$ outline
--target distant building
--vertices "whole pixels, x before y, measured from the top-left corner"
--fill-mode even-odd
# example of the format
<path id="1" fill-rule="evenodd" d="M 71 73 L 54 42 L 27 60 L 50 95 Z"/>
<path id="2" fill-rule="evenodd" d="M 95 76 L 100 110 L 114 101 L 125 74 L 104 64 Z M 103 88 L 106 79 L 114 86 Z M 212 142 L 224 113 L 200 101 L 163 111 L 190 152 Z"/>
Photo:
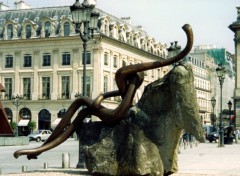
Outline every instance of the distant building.
<path id="1" fill-rule="evenodd" d="M 239 51 L 240 53 L 240 7 L 237 7 L 237 20 L 230 25 L 229 27 L 235 34 L 234 40 L 235 44 L 236 62 L 236 69 L 235 67 L 236 75 L 236 82 L 234 88 L 235 86 L 234 97 L 234 106 L 236 122 L 236 126 L 239 127 L 240 127 L 240 79 L 240 63 L 239 65 L 240 56 Z"/>
<path id="2" fill-rule="evenodd" d="M 27 125 L 29 121 L 37 121 L 37 129 L 49 129 L 54 128 L 66 111 L 69 106 L 82 91 L 82 74 L 83 70 L 82 57 L 83 53 L 82 42 L 78 34 L 75 30 L 69 7 L 36 8 L 36 9 L 26 8 L 25 4 L 18 4 L 20 9 L 0 11 L 0 81 L 5 86 L 6 92 L 2 94 L 2 98 L 9 121 L 17 121 L 19 125 L 19 134 L 27 134 Z M 106 92 L 117 89 L 116 84 L 114 79 L 116 70 L 125 65 L 159 60 L 159 57 L 166 58 L 168 57 L 167 45 L 156 41 L 151 37 L 140 27 L 131 26 L 131 18 L 119 19 L 99 9 L 97 10 L 100 14 L 98 29 L 100 30 L 94 34 L 94 38 L 88 42 L 87 55 L 87 78 L 86 76 L 87 95 L 93 98 L 97 97 L 101 92 Z M 143 84 L 138 91 L 135 100 L 139 99 L 143 91 L 145 85 L 163 76 L 169 71 L 169 66 L 145 72 L 145 79 Z M 109 98 L 102 104 L 108 108 L 115 108 L 119 102 L 119 98 Z M 23 99 L 17 113 L 11 99 L 13 95 L 21 95 Z"/>
<path id="3" fill-rule="evenodd" d="M 187 61 L 193 64 L 193 70 L 195 78 L 194 80 L 196 89 L 198 102 L 200 109 L 200 115 L 206 124 L 211 124 L 211 120 L 213 109 L 211 103 L 211 99 L 213 96 L 216 100 L 216 105 L 214 109 L 214 115 L 216 115 L 217 119 L 216 123 L 218 123 L 219 116 L 220 112 L 220 105 L 221 101 L 220 92 L 220 84 L 218 78 L 216 74 L 216 69 L 218 66 L 218 64 L 223 64 L 226 70 L 226 74 L 223 85 L 223 101 L 222 99 L 223 106 L 223 110 L 228 108 L 227 104 L 230 100 L 233 101 L 233 97 L 235 80 L 235 69 L 234 71 L 235 66 L 233 56 L 229 52 L 222 48 L 220 49 L 210 45 L 201 45 L 195 47 L 192 51 L 185 59 Z M 228 125 L 227 120 L 224 120 L 224 125 Z M 227 114 L 222 117 L 225 118 L 230 118 Z"/>

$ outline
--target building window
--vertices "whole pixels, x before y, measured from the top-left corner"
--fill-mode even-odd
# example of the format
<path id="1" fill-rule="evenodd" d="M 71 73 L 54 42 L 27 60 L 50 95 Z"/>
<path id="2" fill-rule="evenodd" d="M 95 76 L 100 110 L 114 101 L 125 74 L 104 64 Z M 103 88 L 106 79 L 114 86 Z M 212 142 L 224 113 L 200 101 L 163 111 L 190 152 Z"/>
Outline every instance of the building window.
<path id="1" fill-rule="evenodd" d="M 69 36 L 70 34 L 70 23 L 69 22 L 65 22 L 64 25 L 64 36 Z"/>
<path id="2" fill-rule="evenodd" d="M 31 38 L 32 32 L 32 27 L 30 24 L 26 25 L 25 31 L 26 29 L 26 38 Z"/>
<path id="3" fill-rule="evenodd" d="M 51 24 L 48 20 L 46 23 L 45 21 L 45 37 L 49 37 L 51 34 Z"/>
<path id="4" fill-rule="evenodd" d="M 152 69 L 151 72 L 151 77 L 154 78 L 154 69 Z"/>
<path id="5" fill-rule="evenodd" d="M 13 68 L 13 56 L 11 55 L 7 55 L 5 61 L 5 68 Z"/>
<path id="6" fill-rule="evenodd" d="M 126 66 L 126 64 L 127 66 L 126 61 L 123 60 L 122 63 L 122 67 Z"/>
<path id="7" fill-rule="evenodd" d="M 24 62 L 23 67 L 31 67 L 32 65 L 32 56 L 30 55 L 24 55 Z"/>
<path id="8" fill-rule="evenodd" d="M 68 76 L 62 76 L 62 99 L 69 99 L 70 97 L 70 77 Z"/>
<path id="9" fill-rule="evenodd" d="M 91 64 L 91 53 L 90 52 L 86 52 L 86 64 Z M 82 65 L 84 65 L 84 53 L 82 53 Z"/>
<path id="10" fill-rule="evenodd" d="M 12 78 L 6 78 L 4 79 L 5 83 L 5 89 L 6 93 L 5 91 L 5 95 L 4 99 L 7 100 L 11 100 L 12 96 Z"/>
<path id="11" fill-rule="evenodd" d="M 42 66 L 51 66 L 51 55 L 49 53 L 45 53 L 43 56 L 43 62 Z"/>
<path id="12" fill-rule="evenodd" d="M 104 55 L 104 65 L 108 66 L 109 60 L 108 53 L 105 52 Z"/>
<path id="13" fill-rule="evenodd" d="M 10 23 L 7 27 L 7 39 L 12 39 L 13 37 L 13 25 L 11 24 Z"/>
<path id="14" fill-rule="evenodd" d="M 71 59 L 71 57 L 70 53 L 63 53 L 62 56 L 62 65 L 70 65 Z"/>
<path id="15" fill-rule="evenodd" d="M 23 99 L 25 99 L 30 100 L 31 96 L 31 79 L 29 78 L 23 78 Z"/>
<path id="16" fill-rule="evenodd" d="M 116 55 L 114 55 L 113 60 L 113 67 L 116 68 L 118 67 L 118 60 Z"/>
<path id="17" fill-rule="evenodd" d="M 104 76 L 104 85 L 103 90 L 104 92 L 108 92 L 108 76 Z"/>
<path id="18" fill-rule="evenodd" d="M 90 76 L 86 76 L 86 96 L 91 97 L 91 77 Z"/>
<path id="19" fill-rule="evenodd" d="M 50 99 L 50 77 L 42 77 L 42 99 Z"/>

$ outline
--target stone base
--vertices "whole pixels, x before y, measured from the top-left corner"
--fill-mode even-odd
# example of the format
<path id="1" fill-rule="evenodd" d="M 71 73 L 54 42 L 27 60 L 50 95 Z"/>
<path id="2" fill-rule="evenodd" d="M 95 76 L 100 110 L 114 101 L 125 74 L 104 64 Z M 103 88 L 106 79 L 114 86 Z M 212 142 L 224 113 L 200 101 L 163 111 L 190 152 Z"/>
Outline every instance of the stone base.
<path id="1" fill-rule="evenodd" d="M 25 136 L 20 136 L 18 137 L 0 137 L 0 146 L 11 146 L 24 145 L 28 145 L 29 143 L 29 138 Z"/>

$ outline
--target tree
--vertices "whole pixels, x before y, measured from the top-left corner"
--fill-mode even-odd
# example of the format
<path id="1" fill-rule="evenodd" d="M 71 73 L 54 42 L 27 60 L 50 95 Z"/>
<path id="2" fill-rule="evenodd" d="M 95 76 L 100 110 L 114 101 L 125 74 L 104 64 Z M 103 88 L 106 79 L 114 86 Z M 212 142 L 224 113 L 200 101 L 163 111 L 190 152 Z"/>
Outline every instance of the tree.
<path id="1" fill-rule="evenodd" d="M 36 122 L 35 121 L 31 121 L 28 123 L 28 127 L 31 131 L 32 132 L 36 127 Z"/>
<path id="2" fill-rule="evenodd" d="M 11 121 L 10 124 L 11 128 L 15 131 L 17 126 L 16 122 Z"/>

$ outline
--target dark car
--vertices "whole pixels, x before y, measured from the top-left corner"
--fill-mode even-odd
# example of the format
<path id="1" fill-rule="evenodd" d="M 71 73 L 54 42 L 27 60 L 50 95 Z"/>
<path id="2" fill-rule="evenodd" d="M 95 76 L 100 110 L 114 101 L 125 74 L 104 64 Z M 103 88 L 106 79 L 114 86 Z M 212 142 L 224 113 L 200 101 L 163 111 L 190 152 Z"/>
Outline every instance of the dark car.
<path id="1" fill-rule="evenodd" d="M 207 141 L 208 139 L 211 144 L 214 140 L 216 143 L 219 137 L 219 132 L 212 132 L 208 134 L 207 139 Z"/>

